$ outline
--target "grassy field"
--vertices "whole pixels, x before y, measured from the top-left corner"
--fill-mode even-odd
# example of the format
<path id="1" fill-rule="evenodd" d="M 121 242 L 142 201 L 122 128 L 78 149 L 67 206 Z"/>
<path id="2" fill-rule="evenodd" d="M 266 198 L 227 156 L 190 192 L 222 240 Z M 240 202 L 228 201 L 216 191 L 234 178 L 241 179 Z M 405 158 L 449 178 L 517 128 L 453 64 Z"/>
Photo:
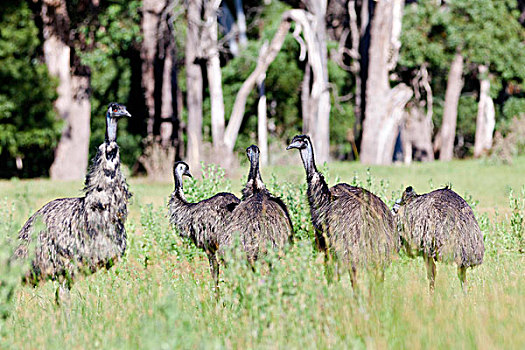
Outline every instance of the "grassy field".
<path id="1" fill-rule="evenodd" d="M 391 206 L 405 186 L 412 185 L 420 194 L 449 183 L 473 205 L 485 238 L 486 251 L 484 265 L 468 271 L 469 291 L 463 294 L 454 266 L 439 264 L 435 294 L 429 294 L 423 260 L 407 258 L 402 252 L 387 271 L 384 285 L 375 285 L 363 274 L 359 275 L 361 293 L 353 293 L 348 276 L 328 285 L 324 276 L 323 257 L 312 248 L 313 235 L 305 194 L 304 173 L 298 157 L 291 167 L 279 166 L 263 169 L 263 177 L 272 192 L 281 196 L 290 209 L 298 241 L 283 259 L 268 255 L 274 269 L 269 273 L 263 262 L 253 272 L 241 259 L 229 258 L 229 265 L 221 271 L 221 290 L 219 300 L 214 297 L 206 256 L 184 242 L 168 227 L 165 204 L 172 189 L 172 183 L 150 183 L 144 179 L 129 179 L 133 194 L 128 223 L 128 249 L 124 259 L 108 271 L 101 271 L 75 283 L 71 295 L 71 306 L 69 310 L 54 305 L 55 284 L 49 281 L 38 288 L 20 287 L 16 290 L 10 316 L 0 323 L 0 348 L 141 348 L 162 349 L 185 348 L 412 348 L 416 349 L 439 348 L 524 349 L 525 342 L 525 254 L 519 252 L 524 248 L 525 182 L 525 158 L 520 158 L 511 166 L 496 165 L 480 161 L 464 161 L 372 168 L 352 163 L 335 163 L 323 168 L 331 185 L 339 181 L 363 185 L 377 193 Z M 59 183 L 43 180 L 21 181 L 0 181 L 0 235 L 13 237 L 31 213 L 53 198 L 81 195 L 82 182 Z M 187 181 L 184 186 L 190 200 L 197 200 L 223 190 L 230 190 L 239 195 L 246 169 L 241 169 L 225 181 L 218 176 L 206 172 L 206 180 Z"/>

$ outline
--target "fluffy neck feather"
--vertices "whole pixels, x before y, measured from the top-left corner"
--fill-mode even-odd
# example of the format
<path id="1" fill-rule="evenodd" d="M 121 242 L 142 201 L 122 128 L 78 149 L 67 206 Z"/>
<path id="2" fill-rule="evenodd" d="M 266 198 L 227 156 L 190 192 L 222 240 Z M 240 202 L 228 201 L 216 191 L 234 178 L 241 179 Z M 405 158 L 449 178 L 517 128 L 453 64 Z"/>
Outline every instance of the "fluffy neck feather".
<path id="1" fill-rule="evenodd" d="M 314 153 L 311 145 L 310 144 L 305 148 L 300 150 L 301 158 L 306 171 L 308 187 L 307 192 L 311 212 L 314 225 L 317 229 L 321 229 L 322 225 L 321 219 L 323 210 L 326 210 L 326 206 L 329 204 L 331 196 L 330 191 L 322 173 L 319 172 L 316 167 L 314 157 Z"/>
<path id="2" fill-rule="evenodd" d="M 116 141 L 117 133 L 117 119 L 111 117 L 109 111 L 106 115 L 106 129 L 105 140 L 107 143 Z"/>
<path id="3" fill-rule="evenodd" d="M 314 155 L 313 149 L 311 145 L 308 145 L 308 147 L 301 149 L 300 148 L 300 153 L 303 164 L 308 178 L 312 176 L 313 176 L 314 173 L 317 173 L 317 169 L 315 164 Z"/>
<path id="4" fill-rule="evenodd" d="M 257 192 L 265 191 L 266 189 L 259 170 L 259 161 L 258 157 L 252 157 L 255 159 L 250 159 L 250 169 L 246 186 L 242 191 L 243 195 L 243 198 L 246 198 Z"/>
<path id="5" fill-rule="evenodd" d="M 176 197 L 186 202 L 186 199 L 184 195 L 183 188 L 183 184 L 182 175 L 180 169 L 176 168 L 174 172 L 174 178 L 175 186 L 174 190 Z"/>

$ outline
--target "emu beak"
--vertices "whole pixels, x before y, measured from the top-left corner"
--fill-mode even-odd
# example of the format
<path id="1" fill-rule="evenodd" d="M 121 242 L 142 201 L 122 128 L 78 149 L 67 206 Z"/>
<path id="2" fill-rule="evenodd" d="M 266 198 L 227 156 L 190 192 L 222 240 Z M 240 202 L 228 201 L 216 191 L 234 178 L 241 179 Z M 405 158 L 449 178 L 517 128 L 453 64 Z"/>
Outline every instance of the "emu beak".
<path id="1" fill-rule="evenodd" d="M 125 108 L 121 108 L 116 112 L 113 113 L 113 116 L 121 118 L 122 117 L 131 117 L 131 114 Z"/>
<path id="2" fill-rule="evenodd" d="M 301 148 L 301 144 L 300 141 L 295 141 L 291 143 L 286 149 L 287 150 L 293 149 L 294 148 L 299 149 Z"/>
<path id="3" fill-rule="evenodd" d="M 188 169 L 186 169 L 183 174 L 184 175 L 188 176 L 188 177 L 192 178 L 192 176 Z"/>

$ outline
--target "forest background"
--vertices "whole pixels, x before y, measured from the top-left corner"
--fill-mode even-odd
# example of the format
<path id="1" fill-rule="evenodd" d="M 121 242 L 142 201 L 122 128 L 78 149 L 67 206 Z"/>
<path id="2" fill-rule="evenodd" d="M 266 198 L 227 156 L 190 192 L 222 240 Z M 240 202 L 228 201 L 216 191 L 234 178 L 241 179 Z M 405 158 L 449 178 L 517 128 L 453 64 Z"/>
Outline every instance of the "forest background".
<path id="1" fill-rule="evenodd" d="M 90 158 L 104 138 L 104 116 L 109 101 L 125 103 L 133 117 L 120 123 L 118 141 L 122 149 L 122 162 L 134 174 L 145 174 L 154 179 L 169 178 L 173 161 L 185 158 L 193 169 L 200 169 L 199 161 L 219 163 L 228 170 L 236 166 L 245 147 L 253 143 L 260 145 L 263 164 L 286 164 L 285 144 L 295 133 L 311 134 L 319 161 L 352 160 L 373 164 L 490 156 L 496 162 L 509 162 L 525 148 L 525 1 L 507 0 L 405 0 L 141 0 L 38 0 L 24 1 L 4 0 L 0 9 L 0 178 L 49 176 L 53 179 L 83 179 Z"/>

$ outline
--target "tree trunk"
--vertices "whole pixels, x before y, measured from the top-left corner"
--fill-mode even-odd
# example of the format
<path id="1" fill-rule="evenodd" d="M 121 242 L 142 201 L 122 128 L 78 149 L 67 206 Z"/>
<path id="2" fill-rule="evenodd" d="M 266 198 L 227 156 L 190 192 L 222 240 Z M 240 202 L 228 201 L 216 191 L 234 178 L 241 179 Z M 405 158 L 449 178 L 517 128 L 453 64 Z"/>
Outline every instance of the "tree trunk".
<path id="1" fill-rule="evenodd" d="M 187 22 L 188 22 L 185 53 L 186 76 L 187 86 L 187 104 L 188 114 L 187 135 L 188 139 L 187 154 L 188 162 L 191 168 L 198 172 L 200 159 L 200 149 L 202 141 L 202 114 L 203 92 L 203 82 L 202 69 L 197 56 L 197 44 L 200 39 L 199 28 L 199 24 L 201 20 L 201 15 L 202 0 L 196 0 L 194 1 L 189 1 L 187 6 Z"/>
<path id="2" fill-rule="evenodd" d="M 488 66 L 482 65 L 478 67 L 480 79 L 480 99 L 479 99 L 477 116 L 474 152 L 474 157 L 479 157 L 488 151 L 492 146 L 492 142 L 495 123 L 495 113 L 494 104 L 490 95 L 490 83 L 488 73 Z"/>
<path id="3" fill-rule="evenodd" d="M 392 59 L 392 44 L 397 26 L 394 22 L 401 19 L 401 15 L 395 16 L 396 3 L 402 0 L 393 1 L 381 1 L 377 3 L 371 26 L 371 39 L 369 57 L 369 67 L 366 85 L 366 105 L 360 158 L 363 163 L 370 164 L 391 164 L 397 134 L 404 115 L 403 111 L 406 104 L 412 96 L 412 91 L 409 87 L 402 83 L 391 89 L 389 85 L 389 68 L 396 66 Z"/>
<path id="4" fill-rule="evenodd" d="M 329 138 L 330 94 L 328 88 L 327 46 L 326 31 L 326 20 L 327 0 L 305 0 L 306 5 L 309 13 L 313 15 L 312 19 L 305 18 L 309 25 L 299 22 L 303 27 L 303 32 L 308 46 L 308 58 L 313 70 L 317 70 L 318 74 L 314 73 L 314 81 L 310 96 L 310 105 L 308 109 L 311 114 L 310 120 L 312 123 L 311 134 L 316 152 L 317 161 L 321 163 L 328 161 L 329 157 L 330 138 Z M 310 45 L 308 43 L 310 34 L 312 36 Z"/>
<path id="5" fill-rule="evenodd" d="M 402 132 L 403 143 L 404 163 L 406 164 L 410 164 L 412 160 L 425 162 L 434 160 L 434 157 L 432 145 L 432 120 L 429 115 L 424 113 L 425 112 L 418 107 L 414 105 L 408 108 L 407 115 Z"/>
<path id="6" fill-rule="evenodd" d="M 215 154 L 221 162 L 225 160 L 222 156 L 223 152 L 223 143 L 225 126 L 224 107 L 222 84 L 222 77 L 218 47 L 218 34 L 217 11 L 221 1 L 219 0 L 209 0 L 206 5 L 203 30 L 201 36 L 201 42 L 206 60 L 208 84 L 210 94 L 211 108 L 211 119 L 212 137 Z"/>
<path id="7" fill-rule="evenodd" d="M 355 120 L 352 135 L 353 142 L 351 141 L 353 145 L 359 140 L 362 130 L 362 92 L 361 69 L 361 65 L 360 63 L 361 57 L 359 53 L 361 36 L 357 21 L 356 2 L 355 0 L 350 0 L 348 3 L 348 11 L 350 23 L 351 47 L 349 52 L 352 62 L 350 68 L 351 72 L 354 74 L 355 80 L 355 99 L 354 112 Z M 360 156 L 356 153 L 356 148 L 354 145 L 354 155 L 356 159 Z M 361 5 L 367 8 L 366 1 Z M 364 15 L 368 16 L 367 11 Z"/>
<path id="8" fill-rule="evenodd" d="M 239 43 L 241 47 L 245 47 L 248 43 L 246 31 L 247 31 L 246 19 L 244 13 L 243 7 L 242 0 L 234 0 L 236 12 L 237 21 L 237 25 L 239 32 Z"/>
<path id="9" fill-rule="evenodd" d="M 266 166 L 268 163 L 268 140 L 267 133 L 268 135 L 267 122 L 267 115 L 266 113 L 267 109 L 266 102 L 265 85 L 264 83 L 265 75 L 262 75 L 258 80 L 259 95 L 258 108 L 258 145 L 260 149 L 260 157 L 261 165 Z"/>
<path id="10" fill-rule="evenodd" d="M 439 160 L 443 161 L 448 161 L 452 160 L 453 156 L 454 143 L 457 119 L 457 114 L 459 99 L 463 85 L 463 81 L 462 77 L 463 73 L 463 56 L 458 52 L 455 56 L 450 69 L 448 76 L 447 86 L 445 96 L 445 104 L 443 114 L 443 120 L 439 135 L 439 140 L 437 145 L 440 150 Z M 436 152 L 436 147 L 433 148 Z"/>
<path id="11" fill-rule="evenodd" d="M 160 136 L 162 147 L 168 147 L 172 146 L 172 140 L 176 138 L 174 127 L 176 123 L 176 116 L 174 108 L 174 100 L 176 96 L 175 90 L 177 87 L 172 85 L 174 75 L 176 79 L 176 69 L 174 66 L 174 46 L 172 42 L 168 47 L 165 53 L 164 60 L 164 64 L 162 78 L 161 104 L 160 125 Z"/>
<path id="12" fill-rule="evenodd" d="M 141 51 L 142 67 L 142 82 L 148 114 L 147 125 L 147 132 L 148 136 L 153 136 L 154 132 L 155 116 L 155 59 L 157 54 L 158 32 L 161 11 L 166 6 L 166 0 L 142 0 L 142 19 L 141 23 L 142 35 Z"/>
<path id="13" fill-rule="evenodd" d="M 310 64 L 306 62 L 305 69 L 303 80 L 301 86 L 301 100 L 302 122 L 302 130 L 303 134 L 307 134 L 311 135 L 313 130 L 312 129 L 312 121 L 310 120 L 311 116 L 309 109 L 309 103 L 308 103 L 310 95 L 311 83 L 311 76 L 312 74 Z"/>
<path id="14" fill-rule="evenodd" d="M 90 128 L 90 109 L 89 94 L 90 88 L 89 69 L 81 64 L 69 45 L 70 31 L 69 17 L 65 1 L 42 1 L 41 14 L 43 30 L 44 43 L 43 47 L 46 64 L 51 75 L 58 78 L 59 84 L 57 89 L 58 97 L 55 106 L 59 116 L 65 123 L 60 140 L 55 153 L 55 158 L 50 170 L 51 179 L 68 180 L 84 179 L 88 163 L 88 159 Z"/>

